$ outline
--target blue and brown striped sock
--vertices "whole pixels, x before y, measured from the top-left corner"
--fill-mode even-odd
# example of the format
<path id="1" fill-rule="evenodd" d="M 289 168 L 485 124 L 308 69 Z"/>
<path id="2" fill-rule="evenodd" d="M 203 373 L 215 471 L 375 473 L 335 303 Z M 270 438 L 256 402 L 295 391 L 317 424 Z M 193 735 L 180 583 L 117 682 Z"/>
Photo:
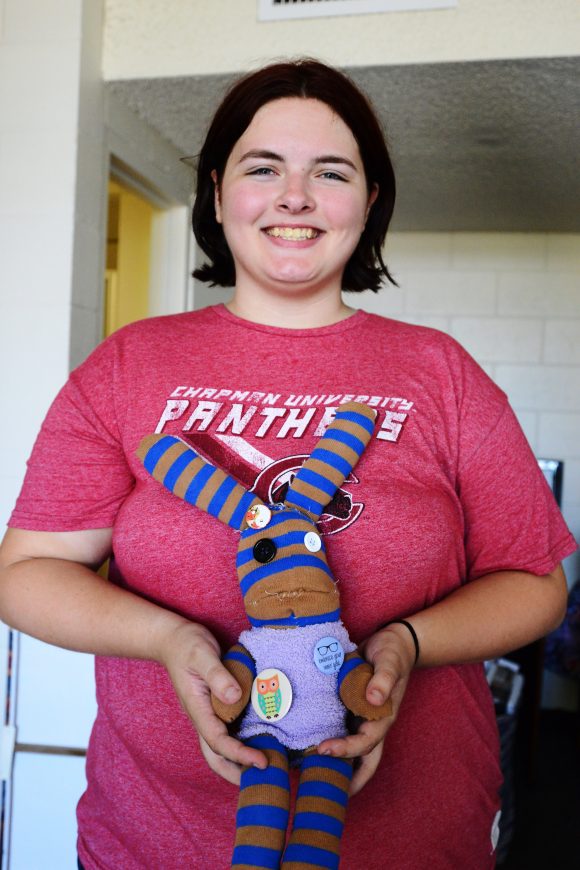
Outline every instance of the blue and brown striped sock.
<path id="1" fill-rule="evenodd" d="M 352 760 L 335 758 L 313 754 L 305 757 L 302 763 L 292 833 L 284 855 L 282 870 L 306 870 L 315 867 L 337 869 L 339 865 L 340 844 L 348 799 L 348 792 L 353 770 Z"/>
<path id="2" fill-rule="evenodd" d="M 268 767 L 265 771 L 253 767 L 244 769 L 242 774 L 236 824 L 236 836 L 231 867 L 237 870 L 255 870 L 262 867 L 271 870 L 279 868 L 287 832 L 290 798 L 289 768 L 287 751 L 274 736 L 260 735 L 243 741 L 247 745 L 260 750 L 268 757 Z"/>

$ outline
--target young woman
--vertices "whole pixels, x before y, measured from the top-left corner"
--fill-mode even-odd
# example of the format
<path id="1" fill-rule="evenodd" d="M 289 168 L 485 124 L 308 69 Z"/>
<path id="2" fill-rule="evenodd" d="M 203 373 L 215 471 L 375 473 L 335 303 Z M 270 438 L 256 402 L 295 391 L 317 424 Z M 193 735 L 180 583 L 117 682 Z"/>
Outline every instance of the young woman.
<path id="1" fill-rule="evenodd" d="M 197 271 L 200 279 L 235 288 L 231 304 L 129 325 L 103 343 L 71 376 L 44 422 L 2 549 L 0 615 L 8 624 L 51 643 L 97 654 L 98 712 L 87 760 L 88 788 L 79 805 L 79 856 L 85 870 L 229 866 L 241 765 L 266 766 L 264 754 L 239 743 L 211 711 L 209 689 L 225 702 L 237 699 L 240 689 L 220 661 L 220 649 L 230 645 L 246 625 L 235 577 L 236 536 L 231 530 L 162 490 L 142 468 L 134 453 L 143 435 L 153 431 L 177 434 L 268 501 L 281 500 L 284 483 L 307 455 L 340 404 L 354 397 L 377 408 L 378 422 L 370 446 L 322 522 L 332 567 L 340 582 L 343 619 L 375 670 L 367 698 L 378 706 L 390 695 L 395 714 L 387 720 L 363 724 L 348 738 L 325 741 L 318 751 L 358 759 L 343 839 L 341 867 L 449 870 L 493 867 L 500 779 L 495 715 L 480 661 L 532 641 L 557 626 L 565 611 L 566 587 L 560 561 L 575 548 L 504 395 L 453 340 L 444 334 L 354 311 L 342 302 L 341 290 L 376 290 L 389 273 L 380 255 L 395 196 L 393 172 L 380 127 L 364 96 L 338 71 L 308 60 L 271 65 L 238 81 L 218 109 L 200 156 L 193 230 L 209 261 Z M 111 555 L 109 582 L 93 571 Z"/>

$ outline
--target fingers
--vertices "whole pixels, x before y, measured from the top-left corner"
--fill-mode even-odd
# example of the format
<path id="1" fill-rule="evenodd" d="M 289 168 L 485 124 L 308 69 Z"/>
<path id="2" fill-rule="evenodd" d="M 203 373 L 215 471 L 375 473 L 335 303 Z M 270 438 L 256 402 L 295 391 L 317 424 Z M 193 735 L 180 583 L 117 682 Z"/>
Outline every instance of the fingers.
<path id="1" fill-rule="evenodd" d="M 225 728 L 223 733 L 213 733 L 212 727 L 204 728 L 205 735 L 199 732 L 200 740 L 204 741 L 213 755 L 222 759 L 227 764 L 222 767 L 224 771 L 230 771 L 234 768 L 241 772 L 241 767 L 255 767 L 261 769 L 266 769 L 268 763 L 264 754 L 255 749 L 248 747 L 230 735 Z M 222 769 L 218 770 L 214 766 L 209 765 L 223 776 Z M 231 781 L 229 774 L 226 778 Z"/>
<path id="2" fill-rule="evenodd" d="M 239 785 L 241 777 L 241 767 L 216 754 L 202 737 L 199 734 L 199 742 L 202 753 L 209 767 L 220 776 L 235 785 Z"/>
<path id="3" fill-rule="evenodd" d="M 174 681 L 174 687 L 183 707 L 199 734 L 205 741 L 214 753 L 235 764 L 246 766 L 254 766 L 264 770 L 267 766 L 267 759 L 260 751 L 247 747 L 230 735 L 225 724 L 216 716 L 211 705 L 209 690 L 208 686 L 200 676 L 187 673 L 178 675 Z"/>
<path id="4" fill-rule="evenodd" d="M 217 774 L 227 781 L 235 785 L 240 785 L 242 767 L 239 765 L 230 761 L 215 753 L 203 738 L 199 734 L 199 742 L 202 753 L 209 767 Z"/>
<path id="5" fill-rule="evenodd" d="M 366 755 L 361 758 L 359 765 L 355 767 L 349 789 L 349 796 L 353 796 L 359 792 L 375 774 L 381 760 L 383 751 L 383 740 L 379 744 Z"/>
<path id="6" fill-rule="evenodd" d="M 380 706 L 389 698 L 392 702 L 392 715 L 373 721 L 364 721 L 356 734 L 350 735 L 343 739 L 324 741 L 318 748 L 319 752 L 339 757 L 362 757 L 361 771 L 353 781 L 360 787 L 370 778 L 378 763 L 375 751 L 377 747 L 381 746 L 386 734 L 395 721 L 403 698 L 414 663 L 414 649 L 409 649 L 405 642 L 404 636 L 399 636 L 395 631 L 384 630 L 372 636 L 362 647 L 368 661 L 373 665 L 374 673 L 367 687 L 366 696 L 371 705 Z"/>
<path id="7" fill-rule="evenodd" d="M 235 679 L 231 674 L 223 665 L 219 657 L 211 654 L 203 657 L 198 670 L 199 674 L 205 681 L 212 693 L 225 704 L 232 704 L 240 699 L 242 692 L 241 688 Z"/>
<path id="8" fill-rule="evenodd" d="M 166 653 L 164 662 L 181 705 L 201 737 L 213 753 L 234 765 L 255 766 L 265 770 L 268 761 L 261 751 L 247 747 L 229 734 L 225 725 L 214 713 L 210 698 L 210 691 L 225 703 L 233 703 L 241 697 L 241 688 L 221 662 L 219 655 L 219 645 L 211 633 L 203 627 L 192 623 L 186 624 L 175 633 L 173 648 Z M 221 764 L 218 772 L 231 782 L 232 770 Z"/>
<path id="9" fill-rule="evenodd" d="M 351 796 L 359 792 L 374 775 L 381 761 L 384 745 L 384 738 L 393 720 L 389 719 L 363 723 L 357 734 L 349 736 L 341 740 L 326 741 L 317 748 L 323 754 L 330 754 L 336 757 L 356 757 L 360 759 L 359 763 L 355 767 L 349 789 L 349 795 Z"/>
<path id="10" fill-rule="evenodd" d="M 188 634 L 184 631 L 181 639 L 183 647 L 181 651 L 182 661 L 188 671 L 200 677 L 219 700 L 226 704 L 235 703 L 241 697 L 241 689 L 233 676 L 222 664 L 219 645 L 211 633 L 202 626 L 190 624 L 191 628 Z"/>
<path id="11" fill-rule="evenodd" d="M 366 721 L 362 723 L 357 733 L 344 738 L 327 740 L 318 746 L 317 751 L 324 755 L 328 754 L 336 757 L 353 758 L 369 755 L 380 743 L 381 745 L 394 719 L 388 718 L 374 721 Z"/>
<path id="12" fill-rule="evenodd" d="M 400 633 L 396 624 L 378 632 L 366 641 L 364 645 L 364 652 L 367 659 L 373 666 L 374 673 L 367 687 L 366 697 L 371 704 L 380 705 L 390 696 L 395 700 L 398 693 L 402 699 L 402 693 L 396 691 L 401 683 L 405 686 L 415 662 L 414 647 L 410 649 L 408 632 L 402 627 L 405 633 Z"/>
<path id="13" fill-rule="evenodd" d="M 369 702 L 376 706 L 381 706 L 391 695 L 393 689 L 400 677 L 396 669 L 387 665 L 376 669 L 366 689 L 366 697 Z"/>

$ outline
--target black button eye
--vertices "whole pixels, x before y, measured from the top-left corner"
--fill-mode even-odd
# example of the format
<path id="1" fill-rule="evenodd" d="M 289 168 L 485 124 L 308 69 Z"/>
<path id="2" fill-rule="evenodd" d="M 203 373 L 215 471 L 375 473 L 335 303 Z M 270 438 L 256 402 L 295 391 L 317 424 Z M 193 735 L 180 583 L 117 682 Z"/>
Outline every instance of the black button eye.
<path id="1" fill-rule="evenodd" d="M 277 548 L 274 542 L 269 539 L 265 538 L 258 541 L 253 548 L 253 554 L 256 561 L 260 563 L 268 563 L 274 558 L 277 552 Z"/>

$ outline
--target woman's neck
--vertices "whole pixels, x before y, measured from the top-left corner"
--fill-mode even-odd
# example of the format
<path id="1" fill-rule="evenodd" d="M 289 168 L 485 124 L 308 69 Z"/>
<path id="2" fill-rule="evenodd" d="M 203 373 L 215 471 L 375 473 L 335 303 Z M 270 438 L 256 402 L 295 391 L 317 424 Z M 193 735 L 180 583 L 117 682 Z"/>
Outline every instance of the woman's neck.
<path id="1" fill-rule="evenodd" d="M 332 325 L 353 315 L 355 311 L 344 303 L 340 294 L 331 293 L 310 298 L 298 297 L 273 296 L 264 294 L 241 294 L 236 288 L 233 298 L 226 306 L 231 313 L 246 320 L 264 325 L 284 327 L 294 329 L 314 328 Z"/>

